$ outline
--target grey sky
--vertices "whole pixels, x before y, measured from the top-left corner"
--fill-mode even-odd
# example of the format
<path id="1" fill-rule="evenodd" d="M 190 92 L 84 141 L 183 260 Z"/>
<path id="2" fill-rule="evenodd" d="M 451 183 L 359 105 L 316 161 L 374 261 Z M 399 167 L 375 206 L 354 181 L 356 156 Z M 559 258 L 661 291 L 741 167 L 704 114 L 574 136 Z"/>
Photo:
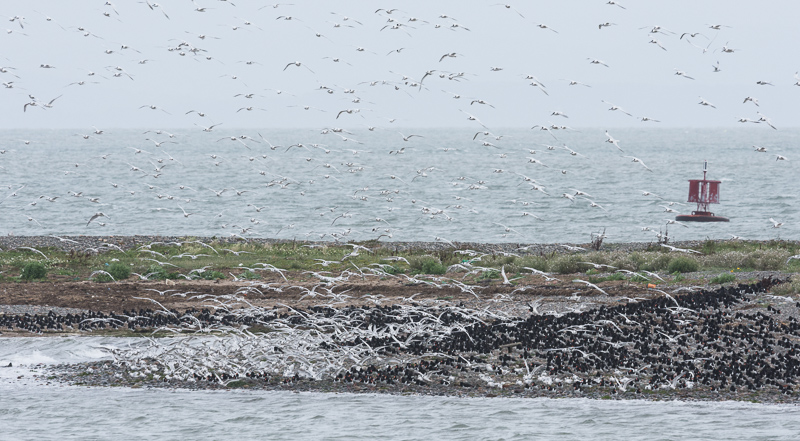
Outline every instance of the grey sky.
<path id="1" fill-rule="evenodd" d="M 644 127 L 648 126 L 741 127 L 738 118 L 758 119 L 758 110 L 777 127 L 796 126 L 800 118 L 797 53 L 799 4 L 794 1 L 621 1 L 626 10 L 599 0 L 534 2 L 516 1 L 511 10 L 491 1 L 292 1 L 293 5 L 260 8 L 265 2 L 198 0 L 163 0 L 155 10 L 143 2 L 117 0 L 107 7 L 104 1 L 5 0 L 0 8 L 4 32 L 0 37 L 0 66 L 10 68 L 0 78 L 13 87 L 0 88 L 0 128 L 183 127 L 221 123 L 226 127 L 340 127 L 385 126 L 395 117 L 397 126 L 477 126 L 462 110 L 474 115 L 491 128 L 553 123 L 579 127 Z M 436 70 L 418 88 L 403 83 L 402 74 L 419 83 L 427 70 Z M 546 86 L 547 96 L 524 76 L 534 75 Z M 634 117 L 611 111 L 603 100 L 623 108 Z M 40 105 L 22 110 L 32 94 Z M 390 18 L 403 26 L 381 30 Z M 752 130 L 771 130 L 765 125 L 746 124 Z M 481 99 L 494 106 L 470 104 L 471 99 Z M 589 58 L 603 60 L 609 67 L 589 63 Z M 749 95 L 758 99 L 759 106 L 742 100 Z M 551 115 L 554 110 L 569 114 L 569 119 Z M 443 54 L 454 52 L 459 56 L 438 61 Z M 336 115 L 344 109 L 360 109 L 357 113 Z M 716 109 L 698 104 L 702 98 L 715 105 Z M 170 113 L 139 107 L 152 104 Z M 400 8 L 390 15 L 375 9 Z M 650 33 L 653 26 L 662 26 L 664 33 Z M 592 86 L 569 85 L 567 80 L 575 80 Z M 40 106 L 60 96 L 48 110 Z M 640 122 L 643 115 L 662 122 Z M 447 76 L 461 72 L 465 74 L 450 81 Z M 694 80 L 674 74 L 677 68 Z M 712 24 L 725 25 L 718 30 L 709 29 Z M 701 32 L 693 39 L 684 32 Z M 252 99 L 233 95 L 253 93 Z M 605 21 L 616 24 L 598 29 Z M 204 118 L 187 111 L 205 112 Z M 775 86 L 755 84 L 767 80 Z M 183 41 L 190 45 L 173 50 Z M 711 68 L 719 61 L 720 73 Z M 286 65 L 299 60 L 303 66 Z M 722 46 L 735 50 L 724 54 Z M 666 50 L 651 42 L 655 38 Z"/>

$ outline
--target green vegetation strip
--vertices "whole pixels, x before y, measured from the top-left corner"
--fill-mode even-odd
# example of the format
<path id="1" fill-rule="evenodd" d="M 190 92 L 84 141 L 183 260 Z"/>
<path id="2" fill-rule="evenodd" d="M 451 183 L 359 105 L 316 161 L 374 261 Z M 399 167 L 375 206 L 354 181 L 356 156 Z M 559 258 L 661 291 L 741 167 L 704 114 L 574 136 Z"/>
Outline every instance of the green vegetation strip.
<path id="1" fill-rule="evenodd" d="M 640 272 L 647 271 L 677 275 L 699 271 L 726 273 L 714 279 L 713 283 L 729 283 L 734 272 L 757 271 L 800 272 L 800 259 L 789 259 L 800 253 L 800 243 L 787 241 L 759 242 L 737 241 L 705 241 L 695 248 L 696 253 L 679 253 L 655 244 L 641 251 L 623 250 L 528 254 L 498 253 L 483 254 L 455 248 L 433 251 L 421 248 L 398 252 L 380 243 L 301 245 L 294 243 L 265 244 L 248 242 L 232 243 L 192 241 L 188 239 L 181 244 L 155 243 L 124 251 L 111 249 L 100 252 L 66 252 L 53 248 L 21 248 L 0 251 L 0 282 L 47 280 L 92 280 L 98 282 L 114 282 L 131 278 L 152 280 L 179 279 L 205 280 L 230 279 L 259 280 L 272 268 L 298 273 L 309 271 L 337 273 L 345 270 L 356 271 L 360 268 L 374 268 L 391 275 L 466 273 L 469 265 L 483 268 L 473 275 L 475 280 L 498 280 L 503 270 L 509 278 L 532 272 L 528 268 L 555 274 L 587 273 L 592 281 L 626 280 L 644 283 L 653 279 Z M 594 265 L 603 265 L 599 271 Z"/>

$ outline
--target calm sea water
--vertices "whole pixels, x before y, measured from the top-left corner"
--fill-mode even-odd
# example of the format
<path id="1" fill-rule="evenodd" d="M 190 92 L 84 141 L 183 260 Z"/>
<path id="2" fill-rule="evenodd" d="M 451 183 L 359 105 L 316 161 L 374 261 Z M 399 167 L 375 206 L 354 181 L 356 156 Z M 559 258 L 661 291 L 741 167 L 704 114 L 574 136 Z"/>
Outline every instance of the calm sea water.
<path id="1" fill-rule="evenodd" d="M 688 179 L 701 179 L 704 159 L 709 161 L 709 179 L 721 180 L 721 204 L 711 206 L 716 213 L 731 218 L 731 223 L 668 226 L 674 240 L 741 237 L 749 239 L 797 238 L 800 186 L 796 164 L 800 129 L 775 130 L 754 125 L 737 130 L 705 129 L 611 129 L 624 153 L 607 142 L 603 129 L 560 130 L 555 132 L 521 129 L 500 130 L 501 140 L 462 129 L 402 130 L 420 136 L 403 141 L 399 134 L 384 129 L 322 134 L 321 130 L 181 130 L 160 134 L 138 130 L 114 130 L 86 139 L 70 130 L 0 131 L 0 234 L 27 235 L 71 234 L 106 235 L 159 234 L 163 235 L 230 236 L 320 240 L 378 238 L 395 241 L 435 240 L 497 242 L 589 242 L 590 234 L 605 229 L 609 241 L 650 241 L 655 235 L 641 228 L 661 229 L 677 214 L 664 211 L 668 208 L 687 214 L 697 207 L 687 203 Z M 575 195 L 577 189 L 590 195 L 570 201 L 563 194 Z M 768 148 L 766 153 L 755 152 L 754 145 Z M 86 224 L 99 211 L 106 215 Z M 649 170 L 625 155 L 639 158 Z M 774 229 L 770 218 L 784 224 Z"/>
<path id="2" fill-rule="evenodd" d="M 583 439 L 602 440 L 636 439 L 659 440 L 717 440 L 721 439 L 784 440 L 796 439 L 800 429 L 800 410 L 796 406 L 741 403 L 704 403 L 617 401 L 595 401 L 584 399 L 499 399 L 240 391 L 218 392 L 69 387 L 32 379 L 39 363 L 75 362 L 101 359 L 104 355 L 96 346 L 136 344 L 131 339 L 87 337 L 0 339 L 0 363 L 14 362 L 14 368 L 0 368 L 0 438 L 5 439 L 160 439 L 339 439 L 356 440 L 387 439 L 410 440 L 424 439 L 561 440 Z"/>

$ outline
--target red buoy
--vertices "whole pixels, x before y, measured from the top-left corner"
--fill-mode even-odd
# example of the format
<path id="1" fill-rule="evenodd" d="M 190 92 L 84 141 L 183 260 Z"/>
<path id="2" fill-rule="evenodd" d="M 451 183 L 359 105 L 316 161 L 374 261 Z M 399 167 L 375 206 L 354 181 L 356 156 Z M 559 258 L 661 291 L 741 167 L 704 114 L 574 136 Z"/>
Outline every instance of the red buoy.
<path id="1" fill-rule="evenodd" d="M 729 219 L 721 216 L 715 216 L 709 209 L 709 204 L 719 204 L 719 188 L 721 181 L 706 179 L 707 167 L 707 161 L 705 161 L 703 171 L 703 180 L 690 180 L 688 202 L 697 202 L 697 210 L 688 215 L 680 215 L 676 216 L 676 221 L 713 222 L 729 222 Z"/>

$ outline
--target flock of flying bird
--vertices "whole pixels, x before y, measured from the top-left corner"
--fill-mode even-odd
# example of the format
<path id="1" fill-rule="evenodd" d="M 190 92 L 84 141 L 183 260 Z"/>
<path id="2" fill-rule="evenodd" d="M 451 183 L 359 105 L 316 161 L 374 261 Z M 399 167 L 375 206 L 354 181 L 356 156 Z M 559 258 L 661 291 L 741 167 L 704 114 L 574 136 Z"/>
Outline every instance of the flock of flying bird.
<path id="1" fill-rule="evenodd" d="M 585 82 L 565 78 L 541 80 L 535 75 L 492 64 L 483 72 L 458 70 L 471 55 L 458 40 L 487 30 L 478 23 L 465 23 L 453 13 L 419 17 L 411 9 L 374 8 L 355 17 L 336 12 L 308 14 L 301 4 L 280 3 L 255 7 L 246 2 L 210 1 L 166 5 L 148 1 L 122 5 L 100 0 L 87 19 L 94 27 L 49 16 L 47 11 L 20 12 L 0 10 L 8 21 L 7 40 L 12 45 L 0 61 L 5 99 L 32 120 L 67 111 L 84 93 L 101 100 L 95 89 L 116 93 L 120 87 L 152 96 L 139 86 L 160 76 L 159 64 L 178 68 L 195 90 L 236 90 L 222 100 L 187 99 L 183 109 L 143 101 L 120 111 L 134 119 L 160 121 L 159 126 L 137 132 L 100 128 L 88 121 L 86 130 L 53 140 L 33 131 L 23 139 L 5 140 L 0 148 L 0 176 L 7 191 L 0 199 L 7 232 L 33 234 L 79 232 L 130 234 L 142 221 L 170 233 L 195 229 L 233 236 L 302 237 L 320 240 L 407 239 L 423 228 L 436 242 L 468 230 L 474 236 L 530 241 L 549 220 L 560 229 L 573 216 L 609 222 L 615 217 L 607 188 L 587 187 L 581 175 L 605 173 L 594 164 L 598 149 L 616 156 L 614 164 L 635 163 L 622 171 L 646 186 L 655 168 L 636 149 L 606 130 L 604 138 L 568 127 L 569 113 L 553 109 L 525 133 L 503 134 L 486 123 L 501 106 L 484 96 L 473 95 L 471 84 L 492 74 L 536 92 L 522 99 L 552 101 L 562 94 L 595 90 L 588 72 Z M 709 22 L 704 28 L 679 33 L 658 25 L 636 27 L 636 33 L 663 52 L 681 49 L 718 55 L 707 76 L 724 75 L 726 57 L 736 57 L 741 51 L 722 40 L 731 38 L 732 27 Z M 385 113 L 392 103 L 404 105 L 416 99 L 451 107 L 452 119 L 470 125 L 443 137 L 433 131 L 397 130 L 395 124 L 413 125 L 415 121 Z M 558 39 L 568 31 L 533 20 L 524 7 L 501 3 L 480 5 L 485 14 L 503 16 L 508 25 L 528 28 L 529 37 Z M 57 188 L 41 188 L 28 173 L 14 173 L 37 147 L 48 149 L 69 144 L 69 154 L 37 153 L 59 162 L 42 167 L 63 175 Z M 268 118 L 277 112 L 327 121 L 315 130 L 274 131 L 226 129 L 250 123 L 253 113 Z M 641 231 L 657 235 L 674 220 L 658 219 L 677 210 L 676 204 L 649 191 L 634 190 L 648 201 L 648 213 Z M 171 27 L 157 48 L 147 38 L 124 44 L 121 28 L 140 18 L 154 26 Z M 80 63 L 66 65 L 48 60 L 47 45 L 58 38 L 79 40 Z M 398 72 L 396 59 L 423 56 L 428 48 L 452 46 L 431 59 L 426 70 L 412 75 Z M 271 31 L 288 35 L 281 43 L 297 48 L 297 59 L 277 60 L 261 39 Z M 628 6 L 599 0 L 616 22 L 602 20 L 596 31 L 603 34 L 622 29 Z M 37 67 L 19 65 L 13 45 L 25 46 L 27 39 L 38 39 L 42 59 Z M 657 124 L 668 117 L 639 116 L 603 98 L 594 106 L 640 124 Z M 760 112 L 769 104 L 749 94 L 741 104 L 754 107 L 756 114 L 738 121 L 778 129 L 771 118 Z M 674 68 L 676 81 L 699 82 L 699 74 Z M 753 82 L 760 88 L 787 87 L 793 84 L 760 78 Z M 595 69 L 614 69 L 613 64 L 590 56 L 585 63 Z M 243 41 L 253 49 L 251 58 L 232 60 Z M 272 84 L 304 84 L 307 90 L 275 89 Z M 346 44 L 355 36 L 372 43 L 371 47 Z M 362 76 L 385 65 L 381 79 Z M 197 129 L 167 131 L 163 122 Z M 719 106 L 701 97 L 697 104 L 713 110 Z M 752 146 L 757 154 L 772 152 L 773 147 Z M 312 59 L 321 46 L 331 55 Z M 377 46 L 405 42 L 387 52 Z M 790 161 L 782 151 L 774 155 L 776 161 Z M 300 214 L 302 207 L 314 207 L 313 215 Z M 348 73 L 349 84 L 341 84 L 342 69 Z M 567 216 L 545 214 L 563 209 Z M 800 86 L 800 78 L 795 72 L 793 86 Z M 776 229 L 785 221 L 770 219 Z M 578 147 L 572 141 L 595 145 Z M 580 204 L 583 210 L 565 210 Z"/>

